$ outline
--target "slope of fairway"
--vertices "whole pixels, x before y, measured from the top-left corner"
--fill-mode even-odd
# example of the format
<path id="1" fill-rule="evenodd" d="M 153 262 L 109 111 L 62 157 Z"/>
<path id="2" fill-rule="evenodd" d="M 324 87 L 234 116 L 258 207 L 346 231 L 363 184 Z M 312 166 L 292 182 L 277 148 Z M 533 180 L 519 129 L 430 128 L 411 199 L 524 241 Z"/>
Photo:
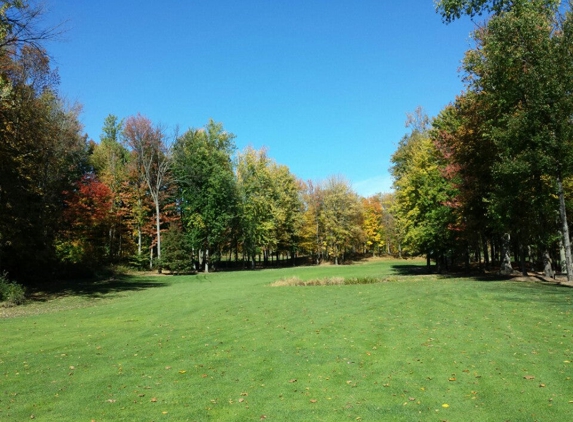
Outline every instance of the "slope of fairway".
<path id="1" fill-rule="evenodd" d="M 446 278 L 409 275 L 404 261 L 379 261 L 367 264 L 225 273 L 178 277 L 153 277 L 125 280 L 120 288 L 91 292 L 28 307 L 35 314 L 0 319 L 0 421 L 37 420 L 44 421 L 120 421 L 288 420 L 489 421 L 567 420 L 573 411 L 573 364 L 572 289 L 534 283 Z M 295 275 L 303 279 L 330 276 L 380 276 L 390 281 L 368 285 L 305 287 L 269 287 L 274 280 Z"/>

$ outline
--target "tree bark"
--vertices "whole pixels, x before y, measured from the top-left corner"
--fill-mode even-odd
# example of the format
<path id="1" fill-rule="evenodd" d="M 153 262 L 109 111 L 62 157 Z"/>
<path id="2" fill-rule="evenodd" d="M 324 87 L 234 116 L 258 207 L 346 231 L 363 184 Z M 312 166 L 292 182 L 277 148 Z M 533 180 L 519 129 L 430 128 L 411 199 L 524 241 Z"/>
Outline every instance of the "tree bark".
<path id="1" fill-rule="evenodd" d="M 560 174 L 557 178 L 557 182 L 559 201 L 559 208 L 562 225 L 563 239 L 564 246 L 565 250 L 565 258 L 567 277 L 567 281 L 573 281 L 573 267 L 571 253 L 571 243 L 569 235 L 569 229 L 567 219 L 565 200 L 564 192 L 562 182 Z"/>
<path id="2" fill-rule="evenodd" d="M 510 236 L 507 232 L 503 237 L 503 244 L 502 251 L 501 264 L 500 273 L 503 275 L 510 275 L 513 270 L 511 264 L 511 258 L 509 249 L 510 245 Z"/>
<path id="3" fill-rule="evenodd" d="M 161 243 L 160 222 L 160 216 L 159 199 L 158 197 L 155 201 L 156 213 L 156 219 L 157 241 L 157 251 L 158 267 L 158 271 L 160 274 L 162 270 L 161 265 Z"/>
<path id="4" fill-rule="evenodd" d="M 563 243 L 563 235 L 561 229 L 560 232 L 561 236 L 559 240 L 559 245 L 560 259 L 559 264 L 560 270 L 562 273 L 566 273 L 566 269 L 565 264 L 566 261 L 565 250 Z"/>
<path id="5" fill-rule="evenodd" d="M 543 255 L 544 267 L 544 273 L 546 277 L 556 278 L 555 277 L 554 272 L 552 266 L 552 261 L 551 259 L 548 251 L 545 251 Z"/>
<path id="6" fill-rule="evenodd" d="M 205 268 L 204 272 L 207 273 L 209 273 L 209 250 L 208 246 L 205 250 L 205 256 L 204 260 L 205 264 Z"/>

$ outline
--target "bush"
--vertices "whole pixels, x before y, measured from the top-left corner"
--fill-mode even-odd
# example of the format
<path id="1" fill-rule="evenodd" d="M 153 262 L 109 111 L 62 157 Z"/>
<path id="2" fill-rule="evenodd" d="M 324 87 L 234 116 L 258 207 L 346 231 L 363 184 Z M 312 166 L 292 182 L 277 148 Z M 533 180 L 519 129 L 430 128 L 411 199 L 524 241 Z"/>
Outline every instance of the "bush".
<path id="1" fill-rule="evenodd" d="M 8 279 L 6 271 L 0 275 L 0 300 L 3 306 L 14 306 L 23 304 L 25 301 L 25 288 L 19 284 L 15 282 Z"/>
<path id="2" fill-rule="evenodd" d="M 161 263 L 162 267 L 176 274 L 193 272 L 193 263 L 191 258 L 192 254 L 192 247 L 187 236 L 182 231 L 179 226 L 175 224 L 171 224 L 170 229 L 163 235 L 162 261 Z"/>

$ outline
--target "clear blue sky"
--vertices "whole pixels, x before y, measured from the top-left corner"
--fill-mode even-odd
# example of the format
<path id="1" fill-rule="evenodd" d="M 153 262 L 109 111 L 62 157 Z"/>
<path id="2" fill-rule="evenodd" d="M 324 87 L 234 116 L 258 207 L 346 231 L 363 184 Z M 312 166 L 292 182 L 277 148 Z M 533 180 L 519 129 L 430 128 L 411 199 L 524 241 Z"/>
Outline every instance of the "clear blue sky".
<path id="1" fill-rule="evenodd" d="M 344 175 L 363 196 L 390 189 L 389 160 L 398 142 L 407 131 L 404 125 L 406 114 L 421 105 L 431 117 L 435 115 L 463 89 L 459 68 L 463 54 L 470 46 L 471 23 L 468 19 L 449 25 L 443 24 L 431 0 L 288 0 L 154 0 L 44 0 L 47 7 L 46 24 L 67 20 L 64 40 L 46 45 L 61 75 L 61 93 L 69 100 L 84 104 L 81 119 L 90 138 L 99 141 L 104 118 L 111 113 L 121 118 L 140 113 L 170 128 L 202 127 L 211 118 L 224 124 L 225 130 L 235 133 L 237 147 L 241 149 L 250 144 L 257 148 L 267 146 L 270 156 L 304 180 L 321 180 L 335 174 Z"/>

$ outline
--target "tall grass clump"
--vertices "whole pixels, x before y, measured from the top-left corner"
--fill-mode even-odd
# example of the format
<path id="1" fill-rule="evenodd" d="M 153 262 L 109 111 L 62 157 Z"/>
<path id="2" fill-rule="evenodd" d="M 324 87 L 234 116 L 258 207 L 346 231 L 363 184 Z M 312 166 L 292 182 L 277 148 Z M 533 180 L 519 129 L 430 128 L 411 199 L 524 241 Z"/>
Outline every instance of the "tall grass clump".
<path id="1" fill-rule="evenodd" d="M 343 285 L 371 284 L 380 283 L 387 280 L 369 276 L 355 277 L 346 278 L 337 276 L 318 278 L 307 280 L 303 280 L 296 276 L 292 276 L 279 279 L 271 284 L 272 287 L 295 286 L 320 286 Z"/>
<path id="2" fill-rule="evenodd" d="M 279 279 L 271 284 L 272 287 L 295 286 L 320 286 L 341 285 L 345 284 L 345 279 L 342 277 L 327 277 L 319 278 L 308 280 L 303 280 L 296 276 L 292 276 Z"/>
<path id="3" fill-rule="evenodd" d="M 5 271 L 4 273 L 0 274 L 0 302 L 3 306 L 7 307 L 20 305 L 25 302 L 25 288 L 21 285 L 13 281 L 9 280 L 8 275 Z"/>

